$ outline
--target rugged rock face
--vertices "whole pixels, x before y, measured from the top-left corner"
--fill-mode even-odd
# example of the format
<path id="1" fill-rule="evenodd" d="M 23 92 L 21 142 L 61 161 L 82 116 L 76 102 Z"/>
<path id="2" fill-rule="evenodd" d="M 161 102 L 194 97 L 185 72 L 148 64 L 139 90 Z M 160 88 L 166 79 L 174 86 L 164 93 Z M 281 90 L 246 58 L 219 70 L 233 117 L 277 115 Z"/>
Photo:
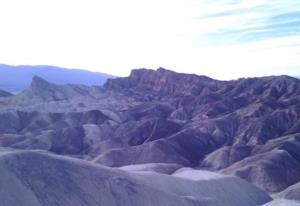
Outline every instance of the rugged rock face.
<path id="1" fill-rule="evenodd" d="M 160 94 L 169 95 L 190 95 L 188 94 L 196 95 L 201 93 L 204 88 L 208 89 L 215 90 L 219 82 L 209 78 L 210 77 L 185 74 L 180 74 L 167 70 L 163 68 L 160 68 L 156 71 L 145 69 L 133 70 L 131 74 L 128 78 L 118 78 L 118 80 L 111 79 L 106 82 L 105 87 L 107 88 L 121 90 L 127 89 L 140 90 L 143 92 L 146 90 L 150 90 L 152 92 L 156 92 Z"/>
<path id="2" fill-rule="evenodd" d="M 144 69 L 133 71 L 129 77 L 108 80 L 104 87 L 90 87 L 79 85 L 55 85 L 37 77 L 34 78 L 30 88 L 20 94 L 9 97 L 0 98 L 0 120 L 6 120 L 0 122 L 0 146 L 22 149 L 40 149 L 89 160 L 103 165 L 118 167 L 135 164 L 155 163 L 170 164 L 208 169 L 241 177 L 267 191 L 277 193 L 300 181 L 299 171 L 300 165 L 300 80 L 286 76 L 272 76 L 268 77 L 240 79 L 233 81 L 222 81 L 214 80 L 204 76 L 181 74 L 160 68 L 156 71 Z"/>
<path id="3" fill-rule="evenodd" d="M 131 173 L 120 170 L 92 164 L 86 161 L 54 155 L 39 151 L 21 151 L 8 150 L 0 152 L 0 192 L 1 206 L 14 206 L 18 205 L 27 206 L 96 206 L 103 205 L 116 206 L 120 205 L 125 206 L 155 205 L 160 206 L 194 206 L 198 205 L 217 206 L 257 206 L 272 200 L 267 194 L 250 184 L 238 178 L 233 177 L 229 177 L 208 173 L 201 173 L 201 171 L 193 171 L 193 176 L 198 178 L 195 180 L 189 178 L 184 172 L 180 172 L 173 176 L 154 173 Z"/>
<path id="4" fill-rule="evenodd" d="M 122 162 L 126 164 L 154 162 L 160 162 L 177 163 L 192 166 L 199 166 L 215 170 L 225 169 L 225 173 L 237 175 L 250 181 L 271 192 L 277 192 L 294 183 L 299 181 L 299 141 L 298 134 L 300 127 L 299 121 L 300 113 L 300 83 L 297 79 L 286 76 L 241 79 L 234 81 L 222 82 L 200 76 L 180 74 L 162 69 L 155 71 L 142 69 L 133 71 L 129 78 L 116 79 L 108 81 L 105 85 L 106 88 L 121 92 L 125 92 L 129 95 L 142 97 L 147 103 L 142 103 L 141 108 L 145 109 L 157 101 L 166 103 L 173 109 L 171 113 L 164 112 L 168 119 L 183 125 L 181 131 L 152 143 L 146 143 L 130 148 L 113 149 L 102 154 L 95 161 L 113 166 L 120 166 Z M 265 169 L 250 169 L 251 163 L 254 167 L 259 164 Z M 120 161 L 113 161 L 119 153 L 122 157 Z M 277 174 L 286 174 L 277 178 Z M 273 167 L 277 168 L 276 172 L 272 171 Z M 264 161 L 272 161 L 266 165 Z M 276 162 L 281 160 L 282 166 Z M 148 151 L 154 151 L 157 156 Z M 285 153 L 279 154 L 282 149 Z M 176 160 L 171 158 L 177 156 Z M 143 113 L 143 117 L 148 116 Z M 229 167 L 235 163 L 234 167 Z"/>

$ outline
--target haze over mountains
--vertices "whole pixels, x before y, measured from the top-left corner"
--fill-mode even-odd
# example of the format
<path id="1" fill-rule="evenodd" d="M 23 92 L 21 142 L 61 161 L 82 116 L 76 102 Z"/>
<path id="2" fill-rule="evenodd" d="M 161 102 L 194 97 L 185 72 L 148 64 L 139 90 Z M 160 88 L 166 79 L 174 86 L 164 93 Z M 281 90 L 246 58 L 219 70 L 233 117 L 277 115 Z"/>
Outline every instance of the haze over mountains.
<path id="1" fill-rule="evenodd" d="M 36 75 L 41 77 L 51 82 L 58 84 L 82 84 L 91 86 L 92 85 L 103 85 L 108 78 L 113 78 L 113 76 L 107 74 L 76 69 L 67 69 L 59 67 L 49 66 L 44 65 L 36 66 L 30 66 L 26 65 L 18 66 L 12 66 L 0 64 L 0 89 L 3 90 L 14 93 L 20 92 L 29 87 L 32 77 Z"/>
<path id="2" fill-rule="evenodd" d="M 103 86 L 67 85 L 59 85 L 49 82 L 38 76 L 33 77 L 30 87 L 16 95 L 9 96 L 4 93 L 0 99 L 0 146 L 4 148 L 0 152 L 0 162 L 3 173 L 13 181 L 11 188 L 3 196 L 8 206 L 19 204 L 23 199 L 8 199 L 9 193 L 19 187 L 21 194 L 28 194 L 27 205 L 72 205 L 217 205 L 263 205 L 271 200 L 266 191 L 274 197 L 291 199 L 290 201 L 300 200 L 300 80 L 289 76 L 273 76 L 258 78 L 244 78 L 232 81 L 218 81 L 205 76 L 182 74 L 160 68 L 156 71 L 145 69 L 133 70 L 129 77 L 110 79 Z M 65 177 L 70 177 L 63 185 L 55 190 L 55 186 Z M 287 200 L 278 200 L 268 205 L 285 205 Z M 0 180 L 0 185 L 6 184 L 6 177 Z M 70 189 L 67 198 L 63 194 Z M 50 183 L 50 189 L 44 189 Z M 195 169 L 181 169 L 187 167 Z"/>

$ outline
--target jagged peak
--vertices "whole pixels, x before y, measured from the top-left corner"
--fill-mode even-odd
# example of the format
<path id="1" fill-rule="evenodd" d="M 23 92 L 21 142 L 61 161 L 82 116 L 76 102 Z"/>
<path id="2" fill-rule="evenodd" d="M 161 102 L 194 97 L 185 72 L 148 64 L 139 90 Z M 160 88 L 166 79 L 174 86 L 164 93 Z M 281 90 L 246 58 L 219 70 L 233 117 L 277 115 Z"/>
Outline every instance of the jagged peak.
<path id="1" fill-rule="evenodd" d="M 85 96 L 89 94 L 89 87 L 86 87 L 82 85 L 75 85 L 71 84 L 61 85 L 52 83 L 38 76 L 34 76 L 31 83 L 30 87 L 26 90 L 25 90 L 24 94 L 29 94 L 34 96 L 35 97 L 41 98 L 44 100 L 53 100 L 57 101 L 60 100 L 64 100 L 74 98 L 80 98 L 81 96 Z"/>
<path id="2" fill-rule="evenodd" d="M 36 75 L 35 74 L 32 78 L 32 82 L 36 82 L 40 83 L 41 82 L 50 84 L 49 83 L 49 82 L 41 77 Z"/>
<path id="3" fill-rule="evenodd" d="M 51 83 L 44 79 L 40 77 L 35 75 L 36 76 L 33 76 L 30 87 L 32 89 L 45 89 L 53 86 L 54 84 Z"/>

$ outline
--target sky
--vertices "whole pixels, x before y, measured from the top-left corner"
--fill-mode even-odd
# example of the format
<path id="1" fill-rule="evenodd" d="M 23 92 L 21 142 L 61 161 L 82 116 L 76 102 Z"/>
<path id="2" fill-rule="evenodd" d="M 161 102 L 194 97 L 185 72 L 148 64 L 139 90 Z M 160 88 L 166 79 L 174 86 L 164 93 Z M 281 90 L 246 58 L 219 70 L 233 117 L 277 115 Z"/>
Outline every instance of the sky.
<path id="1" fill-rule="evenodd" d="M 288 75 L 300 75 L 300 1 L 296 0 L 125 0 L 0 0 L 0 63 L 15 65 L 51 65 L 72 68 L 78 68 L 108 73 L 119 76 L 127 76 L 131 69 L 142 68 L 155 69 L 159 67 L 186 73 L 194 73 L 220 79 L 233 79 L 245 77 L 287 74 Z"/>

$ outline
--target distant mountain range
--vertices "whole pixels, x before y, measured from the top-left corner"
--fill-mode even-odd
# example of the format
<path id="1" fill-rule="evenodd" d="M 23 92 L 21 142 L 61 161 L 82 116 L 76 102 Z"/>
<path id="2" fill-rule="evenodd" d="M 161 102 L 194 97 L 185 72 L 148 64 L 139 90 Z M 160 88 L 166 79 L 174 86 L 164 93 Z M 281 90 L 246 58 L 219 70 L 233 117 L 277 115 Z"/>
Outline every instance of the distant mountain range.
<path id="1" fill-rule="evenodd" d="M 58 84 L 82 84 L 90 86 L 93 85 L 103 85 L 108 78 L 113 78 L 113 76 L 107 74 L 77 69 L 67 69 L 59 67 L 51 66 L 12 66 L 0 64 L 0 89 L 8 92 L 15 93 L 19 92 L 29 87 L 31 81 L 33 76 L 38 76 L 43 78 L 48 81 Z"/>

